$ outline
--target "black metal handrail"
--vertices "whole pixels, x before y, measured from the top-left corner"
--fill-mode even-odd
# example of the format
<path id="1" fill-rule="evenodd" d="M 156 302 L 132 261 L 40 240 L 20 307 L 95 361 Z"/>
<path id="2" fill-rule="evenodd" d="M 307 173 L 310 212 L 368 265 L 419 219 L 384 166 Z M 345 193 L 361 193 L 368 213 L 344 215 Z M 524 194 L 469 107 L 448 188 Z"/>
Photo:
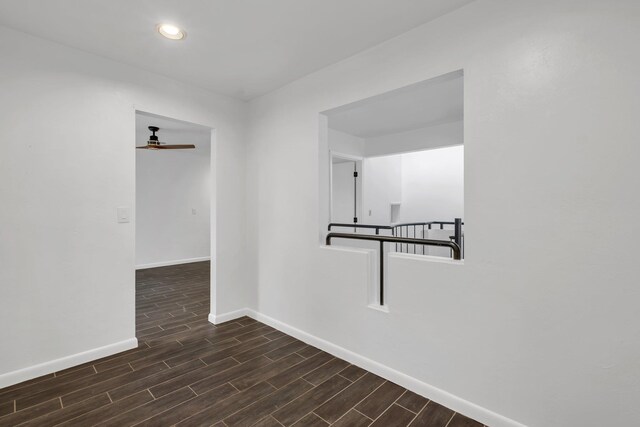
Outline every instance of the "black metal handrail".
<path id="1" fill-rule="evenodd" d="M 375 229 L 376 235 L 378 235 L 381 229 L 386 230 L 391 230 L 393 236 L 394 230 L 393 226 L 386 225 L 366 224 L 361 224 L 351 223 L 353 224 L 345 223 L 330 223 L 328 226 L 328 231 L 332 231 L 332 227 L 342 227 L 358 229 L 358 228 L 365 229 Z"/>
<path id="2" fill-rule="evenodd" d="M 441 240 L 421 239 L 401 237 L 389 236 L 372 235 L 348 233 L 343 233 L 329 232 L 326 237 L 326 245 L 330 247 L 332 238 L 338 238 L 360 240 L 378 241 L 380 244 L 379 252 L 380 272 L 380 305 L 384 305 L 384 243 L 398 243 L 417 244 L 429 246 L 446 247 L 450 248 L 452 252 L 452 258 L 455 260 L 461 260 L 461 251 L 460 246 L 456 243 L 451 241 Z"/>
<path id="3" fill-rule="evenodd" d="M 464 250 L 464 237 L 462 231 L 462 227 L 464 223 L 461 218 L 457 218 L 453 221 L 440 221 L 418 222 L 392 224 L 393 229 L 392 234 L 399 237 L 410 237 L 409 227 L 413 227 L 413 238 L 415 238 L 417 234 L 417 227 L 422 227 L 422 235 L 424 236 L 426 229 L 431 230 L 435 226 L 439 226 L 440 230 L 444 230 L 444 225 L 450 225 L 454 227 L 453 231 L 454 235 L 451 237 L 458 246 Z M 409 244 L 406 244 L 404 248 L 402 244 L 396 244 L 396 251 L 405 252 L 409 253 Z M 416 248 L 416 243 L 413 246 L 413 254 L 417 253 Z M 423 244 L 422 249 L 422 254 L 425 255 L 425 247 Z"/>
<path id="4" fill-rule="evenodd" d="M 442 230 L 444 225 L 454 225 L 457 223 L 454 221 L 430 221 L 428 222 L 423 222 L 405 223 L 393 224 L 393 227 L 412 226 L 420 226 L 424 225 L 426 226 L 439 225 Z M 462 225 L 464 225 L 464 222 L 461 222 Z M 431 229 L 431 227 L 428 228 Z"/>

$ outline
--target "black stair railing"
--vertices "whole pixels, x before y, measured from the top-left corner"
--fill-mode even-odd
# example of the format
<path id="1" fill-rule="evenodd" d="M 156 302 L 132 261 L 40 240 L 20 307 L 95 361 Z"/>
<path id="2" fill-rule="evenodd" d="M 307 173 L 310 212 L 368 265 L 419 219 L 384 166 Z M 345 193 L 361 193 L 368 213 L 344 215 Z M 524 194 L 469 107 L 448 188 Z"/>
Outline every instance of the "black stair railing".
<path id="1" fill-rule="evenodd" d="M 394 231 L 394 227 L 387 225 L 365 224 L 360 224 L 338 223 L 330 223 L 328 226 L 328 231 L 332 231 L 332 228 L 336 227 L 345 228 L 353 228 L 355 233 L 359 229 L 375 229 L 376 235 L 379 235 L 380 230 L 390 230 L 393 236 Z"/>
<path id="2" fill-rule="evenodd" d="M 418 238 L 419 235 L 423 239 L 426 231 L 436 229 L 445 230 L 445 227 L 453 226 L 452 235 L 450 239 L 456 243 L 462 250 L 462 258 L 464 258 L 464 238 L 463 227 L 464 223 L 461 218 L 457 218 L 453 221 L 440 221 L 420 222 L 393 224 L 393 235 L 399 237 Z M 419 245 L 400 244 L 396 244 L 396 252 L 420 254 Z M 425 256 L 425 245 L 421 245 L 421 254 Z"/>
<path id="3" fill-rule="evenodd" d="M 370 235 L 363 234 L 330 232 L 326 237 L 326 245 L 330 246 L 332 239 L 337 238 L 346 239 L 376 241 L 379 242 L 379 304 L 384 306 L 384 243 L 415 244 L 440 247 L 446 247 L 450 249 L 454 260 L 461 260 L 461 250 L 459 245 L 453 241 L 441 240 L 421 239 L 392 236 Z"/>

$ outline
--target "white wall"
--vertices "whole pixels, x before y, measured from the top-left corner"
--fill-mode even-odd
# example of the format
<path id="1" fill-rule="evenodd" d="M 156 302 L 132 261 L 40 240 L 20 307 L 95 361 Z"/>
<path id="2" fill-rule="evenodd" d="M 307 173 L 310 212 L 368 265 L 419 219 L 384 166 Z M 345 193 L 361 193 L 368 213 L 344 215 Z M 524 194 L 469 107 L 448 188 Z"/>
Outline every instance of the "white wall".
<path id="1" fill-rule="evenodd" d="M 365 139 L 361 138 L 334 129 L 328 128 L 329 148 L 332 151 L 343 154 L 360 157 L 364 156 L 365 147 L 364 149 Z"/>
<path id="2" fill-rule="evenodd" d="M 637 180 L 640 91 L 640 52 L 630 41 L 640 39 L 640 4 L 635 1 L 562 0 L 526 2 L 479 0 L 470 5 L 251 102 L 252 125 L 248 151 L 248 232 L 256 295 L 252 307 L 266 315 L 407 375 L 397 378 L 432 397 L 492 425 L 510 425 L 496 413 L 530 426 L 576 426 L 635 425 L 640 417 L 640 373 L 637 362 L 640 346 L 638 267 L 635 242 L 640 238 L 640 193 L 628 187 Z M 405 255 L 389 256 L 389 314 L 366 307 L 369 255 L 355 250 L 324 249 L 319 245 L 327 216 L 323 210 L 328 192 L 326 133 L 319 112 L 458 69 L 465 69 L 465 212 L 467 243 L 465 265 L 431 262 Z M 318 148 L 319 135 L 326 145 Z"/>
<path id="3" fill-rule="evenodd" d="M 456 146 L 404 154 L 401 155 L 401 202 L 398 221 L 399 223 L 430 221 L 452 221 L 457 217 L 464 218 L 464 146 Z"/>
<path id="4" fill-rule="evenodd" d="M 394 155 L 392 156 L 387 156 L 368 158 L 364 160 L 363 184 L 364 200 L 364 218 L 363 222 L 370 224 L 375 224 L 388 225 L 392 222 L 391 215 L 391 204 L 400 202 L 402 198 L 402 155 Z"/>
<path id="5" fill-rule="evenodd" d="M 216 128 L 215 154 L 218 160 L 213 181 L 224 185 L 212 186 L 217 210 L 212 219 L 212 233 L 217 241 L 217 265 L 212 274 L 215 279 L 212 313 L 225 312 L 245 306 L 248 299 L 244 236 L 245 210 L 245 148 L 244 141 L 246 104 L 196 88 L 8 29 L 0 26 L 0 146 L 0 289 L 0 343 L 0 387 L 135 345 L 134 278 L 135 272 L 134 223 L 117 224 L 115 208 L 128 205 L 135 219 L 135 109 L 154 113 Z"/>
<path id="6" fill-rule="evenodd" d="M 136 251 L 136 268 L 145 268 L 208 259 L 210 254 L 211 150 L 210 132 L 161 130 L 160 137 L 162 142 L 178 144 L 194 144 L 197 148 L 188 150 L 136 150 Z M 136 145 L 140 146 L 145 145 L 150 133 L 147 129 L 137 132 Z"/>
<path id="7" fill-rule="evenodd" d="M 409 153 L 369 158 L 364 160 L 365 172 L 364 181 L 365 203 L 365 215 L 369 224 L 391 224 L 390 203 L 400 203 L 396 223 L 435 221 L 453 221 L 455 217 L 464 218 L 464 146 L 455 146 Z"/>
<path id="8" fill-rule="evenodd" d="M 367 157 L 380 156 L 391 154 L 410 152 L 436 148 L 463 144 L 464 129 L 462 120 L 457 122 L 449 123 L 396 133 L 367 138 L 364 140 L 364 152 Z"/>

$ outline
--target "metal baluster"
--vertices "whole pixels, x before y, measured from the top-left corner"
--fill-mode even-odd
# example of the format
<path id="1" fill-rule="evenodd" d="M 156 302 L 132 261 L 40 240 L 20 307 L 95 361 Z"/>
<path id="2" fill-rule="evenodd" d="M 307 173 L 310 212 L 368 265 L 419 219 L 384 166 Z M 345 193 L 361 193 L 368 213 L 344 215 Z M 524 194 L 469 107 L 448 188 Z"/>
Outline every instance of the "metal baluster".
<path id="1" fill-rule="evenodd" d="M 416 227 L 417 226 L 413 225 L 413 237 L 416 238 Z M 413 252 L 415 255 L 416 251 L 416 244 L 414 244 L 413 247 Z"/>
<path id="2" fill-rule="evenodd" d="M 380 240 L 379 257 L 380 267 L 379 272 L 380 270 L 379 287 L 380 285 L 379 293 L 380 305 L 384 305 L 384 242 Z"/>

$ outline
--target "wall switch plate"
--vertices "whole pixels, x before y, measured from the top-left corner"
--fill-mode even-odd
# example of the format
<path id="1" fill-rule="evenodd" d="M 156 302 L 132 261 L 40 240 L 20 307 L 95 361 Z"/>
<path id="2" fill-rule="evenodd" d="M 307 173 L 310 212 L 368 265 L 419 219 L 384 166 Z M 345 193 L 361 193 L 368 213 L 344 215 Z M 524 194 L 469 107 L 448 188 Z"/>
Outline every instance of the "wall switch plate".
<path id="1" fill-rule="evenodd" d="M 129 208 L 127 207 L 118 207 L 117 210 L 117 217 L 118 223 L 129 223 L 130 221 Z"/>
<path id="2" fill-rule="evenodd" d="M 191 210 L 192 215 L 196 215 L 196 210 L 197 209 L 193 208 Z"/>

